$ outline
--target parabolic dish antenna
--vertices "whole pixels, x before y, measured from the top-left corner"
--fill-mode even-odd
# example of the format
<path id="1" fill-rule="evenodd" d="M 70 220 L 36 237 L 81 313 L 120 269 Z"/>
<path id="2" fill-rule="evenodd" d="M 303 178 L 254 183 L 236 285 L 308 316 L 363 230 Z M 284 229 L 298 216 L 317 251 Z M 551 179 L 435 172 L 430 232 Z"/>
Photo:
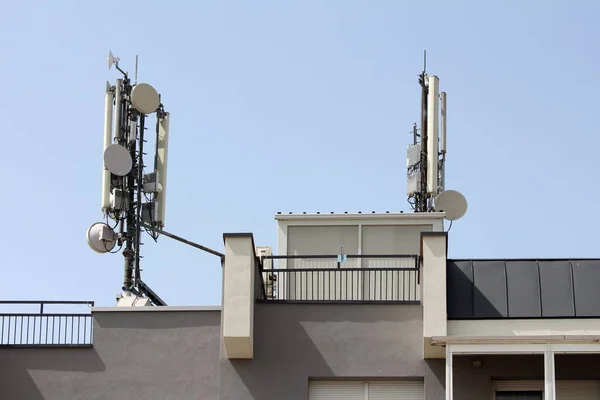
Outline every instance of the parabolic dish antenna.
<path id="1" fill-rule="evenodd" d="M 160 104 L 160 99 L 159 95 L 155 89 L 151 85 L 144 83 L 137 83 L 133 88 L 131 92 L 131 101 L 135 109 L 140 112 L 146 114 L 151 114 L 157 110 Z"/>
<path id="2" fill-rule="evenodd" d="M 116 244 L 114 231 L 106 224 L 101 222 L 97 222 L 90 227 L 87 232 L 87 241 L 92 250 L 96 252 L 101 254 L 109 252 L 113 250 Z"/>
<path id="3" fill-rule="evenodd" d="M 458 191 L 450 190 L 446 190 L 439 194 L 435 199 L 435 210 L 437 211 L 446 213 L 445 219 L 452 221 L 460 219 L 465 215 L 468 206 L 466 198 Z"/>
<path id="4" fill-rule="evenodd" d="M 125 176 L 131 171 L 132 167 L 132 159 L 130 154 L 128 150 L 124 147 L 120 145 L 116 144 L 111 144 L 105 149 L 104 154 L 104 164 L 107 169 L 113 174 L 119 176 Z"/>

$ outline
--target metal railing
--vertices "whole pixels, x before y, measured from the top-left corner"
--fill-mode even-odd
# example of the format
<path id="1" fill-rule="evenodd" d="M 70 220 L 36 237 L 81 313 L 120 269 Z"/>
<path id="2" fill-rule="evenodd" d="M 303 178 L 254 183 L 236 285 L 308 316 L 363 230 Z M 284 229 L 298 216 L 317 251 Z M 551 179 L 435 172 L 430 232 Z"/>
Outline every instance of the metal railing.
<path id="1" fill-rule="evenodd" d="M 311 302 L 361 302 L 420 303 L 420 295 L 419 258 L 415 255 L 348 255 L 343 258 L 335 255 L 263 256 L 259 265 L 257 284 L 258 299 L 264 301 Z"/>
<path id="2" fill-rule="evenodd" d="M 40 346 L 88 346 L 92 344 L 93 334 L 93 324 L 91 312 L 74 312 L 83 307 L 90 308 L 94 305 L 94 301 L 0 301 L 1 310 L 0 317 L 0 346 L 21 346 L 25 347 Z M 64 309 L 68 305 L 68 312 L 57 312 L 53 309 L 58 306 Z M 10 312 L 3 312 L 8 308 Z"/>

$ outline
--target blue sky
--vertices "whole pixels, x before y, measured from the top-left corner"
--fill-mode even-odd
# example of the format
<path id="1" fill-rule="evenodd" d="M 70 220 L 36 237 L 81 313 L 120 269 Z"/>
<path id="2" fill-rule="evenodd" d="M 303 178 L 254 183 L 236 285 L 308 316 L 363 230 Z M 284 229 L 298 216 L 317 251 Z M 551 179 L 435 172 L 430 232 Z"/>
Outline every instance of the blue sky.
<path id="1" fill-rule="evenodd" d="M 104 87 L 119 76 L 115 70 L 108 71 L 105 59 L 108 49 L 121 58 L 121 66 L 132 72 L 136 53 L 140 57 L 139 80 L 156 86 L 172 116 L 166 230 L 212 248 L 223 249 L 222 232 L 253 232 L 258 245 L 276 245 L 275 212 L 408 211 L 405 193 L 405 155 L 412 123 L 418 121 L 420 95 L 417 77 L 422 68 L 422 49 L 428 51 L 428 72 L 439 76 L 442 89 L 448 93 L 448 141 L 447 188 L 461 190 L 469 200 L 469 213 L 451 228 L 450 257 L 600 257 L 597 243 L 598 163 L 599 134 L 594 117 L 600 105 L 599 3 L 579 1 L 416 2 L 400 1 L 117 1 L 87 2 L 73 1 L 6 2 L 0 15 L 3 130 L 2 183 L 2 210 L 0 299 L 95 300 L 98 305 L 112 305 L 123 280 L 122 255 L 96 255 L 84 241 L 87 226 L 101 219 L 100 204 Z M 217 258 L 163 237 L 157 243 L 144 246 L 143 279 L 171 305 L 211 305 L 220 303 L 221 268 Z"/>

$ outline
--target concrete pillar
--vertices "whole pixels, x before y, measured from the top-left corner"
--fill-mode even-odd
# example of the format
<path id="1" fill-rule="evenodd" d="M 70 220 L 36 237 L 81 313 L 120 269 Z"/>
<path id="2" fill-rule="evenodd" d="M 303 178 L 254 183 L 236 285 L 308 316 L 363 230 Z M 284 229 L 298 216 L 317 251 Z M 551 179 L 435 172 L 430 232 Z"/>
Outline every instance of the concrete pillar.
<path id="1" fill-rule="evenodd" d="M 222 333 L 226 356 L 230 359 L 253 359 L 253 330 L 255 295 L 255 282 L 256 258 L 253 237 L 251 233 L 242 233 L 240 234 L 224 234 L 225 250 L 225 258 L 223 275 Z"/>
<path id="2" fill-rule="evenodd" d="M 446 276 L 447 248 L 447 232 L 423 232 L 421 235 L 421 265 L 423 321 L 424 358 L 444 358 L 446 355 L 442 346 L 431 346 L 431 338 L 438 336 L 445 337 L 447 333 Z"/>

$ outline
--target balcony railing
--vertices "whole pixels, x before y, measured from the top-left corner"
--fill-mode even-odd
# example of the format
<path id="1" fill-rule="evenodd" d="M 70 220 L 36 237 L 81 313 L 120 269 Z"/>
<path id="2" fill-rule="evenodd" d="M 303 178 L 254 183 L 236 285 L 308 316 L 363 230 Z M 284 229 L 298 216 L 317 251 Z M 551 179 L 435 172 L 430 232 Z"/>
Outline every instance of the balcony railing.
<path id="1" fill-rule="evenodd" d="M 582 318 L 600 317 L 600 259 L 515 259 L 511 260 L 447 260 L 447 296 L 448 318 L 452 320 L 475 319 L 528 318 Z"/>
<path id="2" fill-rule="evenodd" d="M 0 301 L 1 312 L 0 317 L 0 347 L 30 347 L 41 346 L 50 347 L 91 346 L 93 336 L 93 325 L 90 309 L 95 303 L 91 301 Z"/>
<path id="3" fill-rule="evenodd" d="M 301 256 L 263 256 L 259 266 L 257 287 L 258 299 L 264 301 L 345 303 L 368 302 L 407 303 L 419 304 L 420 300 L 419 261 L 418 256 L 412 255 L 351 255 L 343 256 L 331 255 L 303 255 Z"/>

